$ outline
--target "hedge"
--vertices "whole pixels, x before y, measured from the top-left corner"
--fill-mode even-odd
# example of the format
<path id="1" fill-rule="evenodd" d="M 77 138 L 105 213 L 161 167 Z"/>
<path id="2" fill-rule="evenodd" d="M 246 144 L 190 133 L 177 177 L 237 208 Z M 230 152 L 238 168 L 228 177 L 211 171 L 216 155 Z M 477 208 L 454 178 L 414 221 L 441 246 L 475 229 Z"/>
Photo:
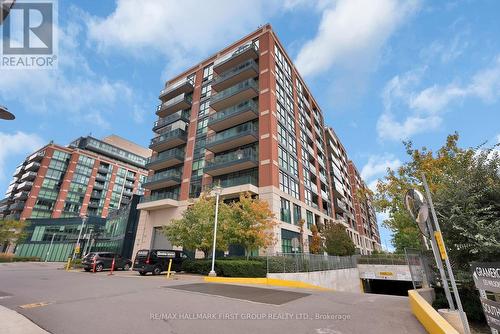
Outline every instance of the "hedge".
<path id="1" fill-rule="evenodd" d="M 0 254 L 0 262 L 39 262 L 42 260 L 38 257 L 28 257 L 16 256 L 12 254 L 7 254 L 3 253 L 5 254 Z"/>
<path id="2" fill-rule="evenodd" d="M 215 260 L 215 271 L 218 276 L 227 277 L 266 277 L 266 265 L 264 261 L 248 260 Z M 183 262 L 182 268 L 185 272 L 206 275 L 211 271 L 211 260 L 188 260 Z"/>

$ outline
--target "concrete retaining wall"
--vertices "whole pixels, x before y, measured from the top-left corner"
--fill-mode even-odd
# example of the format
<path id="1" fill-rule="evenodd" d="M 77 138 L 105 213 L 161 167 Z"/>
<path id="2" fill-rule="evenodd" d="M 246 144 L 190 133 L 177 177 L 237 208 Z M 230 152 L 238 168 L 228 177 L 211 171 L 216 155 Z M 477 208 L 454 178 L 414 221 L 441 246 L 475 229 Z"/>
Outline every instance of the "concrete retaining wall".
<path id="1" fill-rule="evenodd" d="M 356 292 L 363 292 L 360 281 L 358 269 L 356 268 L 351 268 L 349 269 L 344 269 L 324 271 L 320 271 L 297 273 L 269 273 L 266 277 L 287 280 L 298 281 L 337 291 Z"/>

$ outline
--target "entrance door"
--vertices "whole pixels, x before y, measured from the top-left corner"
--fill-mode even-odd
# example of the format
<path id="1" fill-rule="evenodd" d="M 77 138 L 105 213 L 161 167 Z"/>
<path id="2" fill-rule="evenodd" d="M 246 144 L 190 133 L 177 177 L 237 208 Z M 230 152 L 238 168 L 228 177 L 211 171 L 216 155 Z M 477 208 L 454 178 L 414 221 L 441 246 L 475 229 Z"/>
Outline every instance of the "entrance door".
<path id="1" fill-rule="evenodd" d="M 162 232 L 161 227 L 155 227 L 153 231 L 152 247 L 150 248 L 155 249 L 172 249 L 172 245 Z"/>

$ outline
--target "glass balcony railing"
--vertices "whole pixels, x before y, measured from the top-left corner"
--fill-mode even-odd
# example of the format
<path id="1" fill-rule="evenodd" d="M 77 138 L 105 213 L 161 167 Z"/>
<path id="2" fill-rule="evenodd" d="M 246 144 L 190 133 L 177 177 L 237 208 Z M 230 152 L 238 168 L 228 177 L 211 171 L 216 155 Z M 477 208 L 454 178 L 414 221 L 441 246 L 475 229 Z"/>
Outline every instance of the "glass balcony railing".
<path id="1" fill-rule="evenodd" d="M 221 69 L 221 72 L 227 68 L 227 67 L 231 67 L 233 62 L 237 62 L 240 58 L 246 54 L 250 57 L 258 57 L 258 48 L 257 44 L 252 42 L 252 43 L 247 44 L 240 47 L 233 52 L 224 57 L 220 58 L 214 62 L 214 70 Z"/>
<path id="2" fill-rule="evenodd" d="M 154 175 L 147 178 L 146 184 L 157 182 L 162 180 L 171 179 L 178 179 L 179 183 L 182 173 L 180 170 L 176 169 L 171 169 L 158 173 L 154 174 Z"/>
<path id="3" fill-rule="evenodd" d="M 175 91 L 179 90 L 179 91 L 183 90 L 187 91 L 191 90 L 192 91 L 194 87 L 194 82 L 192 78 L 188 79 L 187 78 L 178 81 L 165 87 L 164 89 L 160 91 L 160 98 L 164 98 L 166 96 L 173 94 L 175 94 Z"/>
<path id="4" fill-rule="evenodd" d="M 254 114 L 254 116 L 258 117 L 258 105 L 255 101 L 251 100 L 247 100 L 238 104 L 222 110 L 217 112 L 213 114 L 209 117 L 208 125 L 209 127 L 214 124 L 226 120 L 230 119 L 236 116 L 241 115 L 249 111 Z"/>
<path id="5" fill-rule="evenodd" d="M 207 136 L 207 146 L 212 145 L 216 145 L 216 144 L 224 141 L 233 139 L 233 138 L 245 135 L 252 134 L 257 135 L 258 131 L 258 127 L 257 123 L 245 123 L 235 127 Z"/>
<path id="6" fill-rule="evenodd" d="M 215 87 L 221 83 L 234 77 L 238 77 L 241 73 L 246 73 L 248 78 L 253 73 L 254 75 L 258 74 L 259 69 L 257 63 L 252 59 L 250 59 L 226 71 L 219 75 L 215 75 L 213 81 L 212 86 Z"/>
<path id="7" fill-rule="evenodd" d="M 210 103 L 211 105 L 215 105 L 220 102 L 226 99 L 239 93 L 249 89 L 254 89 L 258 93 L 258 85 L 256 80 L 252 79 L 247 79 L 237 84 L 219 92 L 213 95 L 212 95 Z"/>
<path id="8" fill-rule="evenodd" d="M 251 184 L 257 186 L 258 184 L 258 177 L 259 176 L 251 174 L 253 175 L 243 175 L 230 178 L 218 179 L 214 178 L 214 184 L 219 184 L 223 188 L 242 185 L 247 184 Z"/>
<path id="9" fill-rule="evenodd" d="M 192 105 L 191 104 L 192 100 L 192 96 L 184 93 L 183 93 L 179 95 L 159 105 L 158 105 L 157 109 L 156 114 L 163 117 L 166 116 L 165 113 L 174 112 L 183 109 L 187 108 Z"/>
<path id="10" fill-rule="evenodd" d="M 155 145 L 169 140 L 178 138 L 181 139 L 187 140 L 187 132 L 181 129 L 176 129 L 171 131 L 170 131 L 154 138 L 152 139 L 150 143 L 150 147 Z"/>
<path id="11" fill-rule="evenodd" d="M 240 160 L 258 160 L 258 151 L 254 148 L 247 148 L 243 149 L 224 154 L 218 155 L 211 159 L 207 160 L 207 167 L 215 165 L 228 163 L 233 162 Z"/>
<path id="12" fill-rule="evenodd" d="M 140 200 L 140 203 L 144 203 L 154 201 L 166 199 L 169 199 L 178 200 L 178 193 L 175 193 L 167 192 L 165 193 L 160 193 L 147 196 L 142 196 Z"/>
<path id="13" fill-rule="evenodd" d="M 189 122 L 189 112 L 185 111 L 180 111 L 160 119 L 154 122 L 153 130 L 155 130 L 161 127 L 175 122 L 179 120 L 184 120 L 185 122 Z"/>
<path id="14" fill-rule="evenodd" d="M 178 148 L 174 148 L 167 151 L 162 152 L 156 156 L 153 156 L 149 158 L 147 163 L 146 166 L 151 165 L 153 165 L 162 162 L 175 158 L 182 160 L 184 159 L 184 154 L 185 156 L 184 150 Z"/>

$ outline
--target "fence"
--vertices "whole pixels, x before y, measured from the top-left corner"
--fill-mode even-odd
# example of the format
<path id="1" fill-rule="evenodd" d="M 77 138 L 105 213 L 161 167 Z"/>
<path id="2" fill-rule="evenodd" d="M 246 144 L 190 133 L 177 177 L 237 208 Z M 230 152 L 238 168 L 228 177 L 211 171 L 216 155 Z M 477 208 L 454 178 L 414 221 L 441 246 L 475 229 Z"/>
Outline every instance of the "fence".
<path id="1" fill-rule="evenodd" d="M 404 254 L 382 254 L 380 255 L 360 256 L 358 260 L 359 265 L 360 264 L 365 264 L 386 265 L 407 265 L 407 260 Z"/>
<path id="2" fill-rule="evenodd" d="M 275 254 L 270 254 L 266 256 L 267 273 L 285 273 L 306 272 L 330 270 L 357 268 L 357 260 L 359 256 L 347 256 L 343 257 L 302 253 L 277 253 Z"/>

